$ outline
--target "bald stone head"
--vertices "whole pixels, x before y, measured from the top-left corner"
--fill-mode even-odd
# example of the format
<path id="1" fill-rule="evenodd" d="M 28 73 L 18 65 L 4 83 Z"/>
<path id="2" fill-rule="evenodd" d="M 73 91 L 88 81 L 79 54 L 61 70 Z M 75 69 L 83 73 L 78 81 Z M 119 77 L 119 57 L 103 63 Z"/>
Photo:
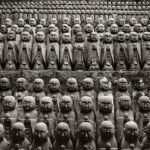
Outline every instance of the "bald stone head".
<path id="1" fill-rule="evenodd" d="M 16 81 L 16 87 L 18 91 L 25 91 L 26 90 L 27 82 L 25 78 L 18 78 Z"/>
<path id="2" fill-rule="evenodd" d="M 11 27 L 12 23 L 12 20 L 10 18 L 6 18 L 5 23 L 5 24 L 7 27 Z"/>
<path id="3" fill-rule="evenodd" d="M 44 89 L 44 80 L 40 78 L 36 78 L 33 83 L 33 90 L 36 92 L 42 92 Z"/>
<path id="4" fill-rule="evenodd" d="M 49 80 L 49 85 L 48 85 L 50 92 L 55 93 L 59 92 L 60 90 L 60 82 L 57 78 L 53 78 Z"/>
<path id="5" fill-rule="evenodd" d="M 61 112 L 66 113 L 68 113 L 72 110 L 73 104 L 72 98 L 70 96 L 64 95 L 63 97 L 62 95 L 60 102 L 60 106 Z"/>
<path id="6" fill-rule="evenodd" d="M 126 78 L 119 78 L 118 81 L 117 86 L 118 84 L 118 90 L 123 92 L 127 91 L 128 86 L 128 82 Z"/>
<path id="7" fill-rule="evenodd" d="M 56 139 L 58 143 L 63 143 L 61 144 L 65 143 L 64 144 L 70 139 L 70 133 L 71 135 L 70 131 L 70 128 L 68 124 L 64 122 L 60 122 L 60 124 L 59 122 L 56 128 Z"/>
<path id="8" fill-rule="evenodd" d="M 111 82 L 105 77 L 101 78 L 99 81 L 100 89 L 103 91 L 107 91 L 111 89 Z"/>
<path id="9" fill-rule="evenodd" d="M 52 112 L 53 106 L 53 102 L 51 97 L 46 96 L 41 99 L 40 107 L 40 111 L 44 113 L 48 113 Z"/>
<path id="10" fill-rule="evenodd" d="M 12 129 L 12 138 L 13 136 L 12 141 L 15 143 L 19 143 L 23 141 L 24 141 L 25 137 L 25 127 L 23 123 L 21 122 L 17 122 L 13 124 Z"/>
<path id="11" fill-rule="evenodd" d="M 14 96 L 5 96 L 3 100 L 3 108 L 5 112 L 10 111 L 11 111 L 15 110 L 16 106 L 16 100 Z"/>
<path id="12" fill-rule="evenodd" d="M 83 80 L 83 86 L 84 90 L 88 90 L 86 91 L 91 90 L 94 88 L 94 82 L 92 78 L 86 78 L 84 79 Z"/>
<path id="13" fill-rule="evenodd" d="M 139 98 L 138 102 L 140 111 L 143 111 L 141 112 L 146 113 L 150 112 L 150 98 L 147 96 L 143 96 L 139 97 Z"/>
<path id="14" fill-rule="evenodd" d="M 10 80 L 8 78 L 4 77 L 2 78 L 0 78 L 0 90 L 5 91 L 9 90 L 10 88 Z"/>
<path id="15" fill-rule="evenodd" d="M 137 125 L 136 122 L 132 121 L 128 121 L 124 126 L 124 134 L 125 140 L 129 141 L 130 142 L 136 142 L 138 139 L 139 134 L 139 130 Z"/>
<path id="16" fill-rule="evenodd" d="M 72 92 L 76 92 L 78 90 L 78 86 L 77 81 L 75 78 L 69 78 L 67 81 L 67 85 L 66 83 L 67 87 L 67 91 Z"/>
<path id="17" fill-rule="evenodd" d="M 29 112 L 35 109 L 36 106 L 36 102 L 34 97 L 32 96 L 25 96 L 23 99 L 22 105 L 23 109 L 25 112 Z"/>

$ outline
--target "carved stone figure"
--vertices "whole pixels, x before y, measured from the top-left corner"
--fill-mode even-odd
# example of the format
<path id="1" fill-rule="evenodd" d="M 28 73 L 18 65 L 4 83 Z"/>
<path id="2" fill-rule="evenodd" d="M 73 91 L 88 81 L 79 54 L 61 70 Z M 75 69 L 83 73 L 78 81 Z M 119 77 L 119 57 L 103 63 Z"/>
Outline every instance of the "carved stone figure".
<path id="1" fill-rule="evenodd" d="M 142 78 L 138 78 L 140 79 L 136 79 L 133 85 L 132 100 L 132 108 L 133 112 L 136 112 L 138 109 L 138 100 L 141 96 L 145 96 L 147 93 L 145 89 L 145 84 Z"/>
<path id="2" fill-rule="evenodd" d="M 61 31 L 62 36 L 63 34 L 67 33 L 71 34 L 71 30 L 69 26 L 69 25 L 66 24 L 62 24 Z"/>
<path id="3" fill-rule="evenodd" d="M 16 34 L 16 43 L 17 47 L 18 47 L 20 43 L 20 39 L 19 28 L 17 24 L 13 24 L 11 27 L 11 31 L 14 31 Z"/>
<path id="4" fill-rule="evenodd" d="M 126 42 L 129 42 L 129 36 L 131 32 L 131 28 L 130 24 L 125 24 L 123 27 L 122 31 L 125 33 L 126 38 Z"/>
<path id="5" fill-rule="evenodd" d="M 80 24 L 75 24 L 72 28 L 73 39 L 74 37 L 75 39 L 74 35 L 75 37 L 78 32 L 82 32 L 82 28 Z"/>
<path id="6" fill-rule="evenodd" d="M 104 24 L 98 24 L 95 29 L 96 33 L 97 32 L 99 39 L 100 43 L 103 39 L 103 36 L 105 32 L 105 28 Z"/>
<path id="7" fill-rule="evenodd" d="M 8 31 L 6 25 L 1 25 L 0 28 L 0 30 L 5 40 L 7 39 L 7 35 Z"/>
<path id="8" fill-rule="evenodd" d="M 149 143 L 150 135 L 150 123 L 148 123 L 146 127 L 146 132 L 145 130 L 146 135 L 143 140 L 142 144 L 140 145 L 142 145 L 141 148 L 142 150 L 147 149 L 149 149 L 150 147 L 150 141 Z"/>
<path id="9" fill-rule="evenodd" d="M 134 30 L 134 26 L 137 22 L 137 19 L 133 17 L 134 18 L 131 18 L 129 23 L 130 23 L 132 33 Z"/>
<path id="10" fill-rule="evenodd" d="M 59 36 L 59 31 L 58 27 L 54 24 L 50 24 L 48 27 L 48 31 L 49 35 L 51 32 L 56 32 Z"/>
<path id="11" fill-rule="evenodd" d="M 73 150 L 74 148 L 73 149 L 73 144 L 71 140 L 71 130 L 68 124 L 64 122 L 60 122 L 60 124 L 59 122 L 56 128 L 56 135 L 55 142 L 54 142 L 52 150 L 63 150 L 61 149 Z"/>
<path id="12" fill-rule="evenodd" d="M 14 93 L 14 97 L 16 98 L 18 111 L 20 111 L 22 108 L 22 102 L 24 97 L 27 96 L 28 96 L 27 83 L 26 79 L 24 78 L 18 78 L 16 81 L 16 89 Z"/>
<path id="13" fill-rule="evenodd" d="M 56 117 L 53 110 L 53 105 L 52 98 L 51 98 L 47 96 L 46 96 L 41 99 L 41 100 L 39 112 L 38 116 L 38 120 L 43 122 L 46 123 L 46 124 L 48 128 L 49 133 L 51 141 L 55 140 L 54 139 L 54 132 L 56 124 Z"/>
<path id="14" fill-rule="evenodd" d="M 112 33 L 106 32 L 103 37 L 105 39 L 103 40 L 104 44 L 102 45 L 101 52 L 102 50 L 101 61 L 101 67 L 104 69 L 102 70 L 112 71 L 113 69 L 114 61 L 113 46 L 113 36 L 110 34 Z"/>
<path id="15" fill-rule="evenodd" d="M 81 97 L 86 96 L 88 96 L 92 98 L 93 108 L 96 113 L 96 93 L 94 89 L 94 82 L 92 78 L 85 78 L 85 80 L 84 78 L 82 83 L 83 85 L 83 89 L 81 91 Z"/>
<path id="16" fill-rule="evenodd" d="M 38 115 L 38 113 L 36 109 L 36 105 L 35 98 L 31 96 L 25 96 L 23 99 L 22 105 L 23 109 L 21 113 L 20 113 L 18 118 L 20 121 L 24 121 L 26 114 L 30 115 L 29 116 L 29 119 L 32 119 L 33 120 L 33 124 L 35 125 Z"/>
<path id="17" fill-rule="evenodd" d="M 91 32 L 89 36 L 88 35 L 87 43 L 86 47 L 87 45 L 87 63 L 90 71 L 91 70 L 99 70 L 99 63 L 100 59 L 99 61 L 100 56 L 101 52 L 100 54 L 99 45 L 98 34 L 95 32 Z"/>
<path id="18" fill-rule="evenodd" d="M 100 130 L 101 134 L 98 139 L 98 148 L 99 150 L 104 149 L 113 149 L 117 150 L 118 148 L 117 142 L 114 133 L 115 135 L 114 127 L 113 123 L 110 121 L 103 121 L 99 127 L 100 127 Z"/>
<path id="19" fill-rule="evenodd" d="M 144 18 L 141 18 L 141 22 L 144 32 L 146 32 L 146 30 L 148 23 L 148 19 Z"/>
<path id="20" fill-rule="evenodd" d="M 96 145 L 94 139 L 95 137 L 94 136 L 95 132 L 94 134 L 94 129 L 92 125 L 88 122 L 84 122 L 80 123 L 80 124 L 78 128 L 78 137 L 76 145 L 76 150 L 81 150 L 85 149 L 92 150 L 96 150 Z"/>
<path id="21" fill-rule="evenodd" d="M 71 35 L 68 33 L 64 33 L 62 36 L 62 42 L 60 46 L 61 46 L 60 49 L 61 53 L 60 51 L 60 58 L 61 70 L 69 71 L 72 70 L 72 62 L 73 64 L 72 59 L 73 61 L 72 55 L 72 51 L 73 47 L 72 49 L 71 39 Z"/>
<path id="22" fill-rule="evenodd" d="M 46 124 L 42 122 L 38 122 L 40 123 L 37 123 L 34 129 L 34 141 L 33 141 L 31 150 L 34 150 L 40 147 L 41 147 L 42 150 L 51 150 L 52 148 L 52 144 L 48 136 L 48 129 Z"/>
<path id="23" fill-rule="evenodd" d="M 150 120 L 149 121 L 150 115 L 150 98 L 146 96 L 141 96 L 138 100 L 138 112 L 137 110 L 135 119 L 137 123 L 139 128 L 140 140 L 142 141 L 145 135 L 146 127 L 148 123 Z"/>
<path id="24" fill-rule="evenodd" d="M 22 149 L 29 150 L 30 146 L 30 144 L 28 140 L 26 139 L 25 134 L 25 128 L 24 124 L 20 122 L 17 122 L 13 124 L 12 129 L 12 138 L 10 144 L 9 150 L 15 150 L 17 145 L 17 148 L 19 145 L 20 149 Z"/>
<path id="25" fill-rule="evenodd" d="M 33 58 L 32 56 L 33 69 L 36 70 L 40 70 L 45 68 L 46 60 L 46 48 L 45 39 L 45 35 L 44 33 L 40 31 L 41 32 L 37 32 L 35 36 L 35 41 L 33 45 L 33 56 L 32 54 Z"/>
<path id="26" fill-rule="evenodd" d="M 75 36 L 75 41 L 73 47 L 73 54 L 74 58 L 73 56 L 75 66 L 75 70 L 86 70 L 85 62 L 86 64 L 85 50 L 84 35 L 82 32 L 77 32 Z"/>
<path id="27" fill-rule="evenodd" d="M 95 30 L 94 29 L 92 25 L 90 24 L 86 24 L 84 27 L 84 31 L 85 35 L 84 33 L 85 39 L 86 43 L 88 38 L 88 37 L 90 34 L 91 33 Z"/>
<path id="28" fill-rule="evenodd" d="M 70 127 L 71 131 L 71 137 L 74 142 L 75 138 L 75 130 L 76 116 L 73 110 L 73 102 L 70 96 L 65 95 L 61 97 L 60 104 L 60 111 L 57 116 L 57 122 L 62 122 L 62 121 L 67 123 Z"/>
<path id="29" fill-rule="evenodd" d="M 31 60 L 32 44 L 32 39 L 30 33 L 26 31 L 25 31 L 21 33 L 21 41 L 19 51 L 19 62 L 20 64 L 19 69 L 30 69 L 31 64 Z"/>
<path id="30" fill-rule="evenodd" d="M 134 25 L 134 31 L 138 33 L 139 39 L 140 40 L 142 40 L 142 37 L 144 30 L 141 24 L 139 23 L 138 23 Z"/>
<path id="31" fill-rule="evenodd" d="M 19 18 L 18 21 L 19 33 L 22 33 L 24 28 L 25 22 L 23 18 Z"/>
<path id="32" fill-rule="evenodd" d="M 53 104 L 53 111 L 54 111 L 56 116 L 57 116 L 57 112 L 58 113 L 60 109 L 59 105 L 61 97 L 60 88 L 60 81 L 56 78 L 51 78 L 49 81 L 48 87 L 49 91 L 48 92 L 48 96 L 52 98 Z"/>
<path id="33" fill-rule="evenodd" d="M 116 47 L 116 52 L 114 58 L 115 58 L 115 62 L 116 70 L 121 70 L 126 71 L 127 69 L 127 65 L 126 67 L 127 61 L 127 46 L 125 42 L 125 34 L 122 32 L 118 32 L 118 34 L 116 36 L 116 42 L 117 40 Z"/>
<path id="34" fill-rule="evenodd" d="M 32 18 L 29 19 L 29 24 L 31 27 L 31 29 L 33 33 L 33 35 L 35 35 L 36 25 L 36 19 Z"/>
<path id="35" fill-rule="evenodd" d="M 131 98 L 127 95 L 123 95 L 119 97 L 118 98 L 118 103 L 119 107 L 117 108 L 116 115 L 116 135 L 118 143 L 120 144 L 121 141 L 123 137 L 123 132 L 124 124 L 129 121 L 133 121 L 134 120 L 134 116 L 132 111 L 131 109 L 132 107 L 131 102 Z"/>
<path id="36" fill-rule="evenodd" d="M 114 114 L 113 109 L 114 105 L 113 104 L 113 100 L 112 96 L 101 96 L 99 97 L 98 98 L 98 109 L 96 113 L 96 125 L 97 129 L 96 131 L 97 135 L 97 139 L 100 135 L 100 131 L 99 128 L 102 122 L 102 121 L 107 120 L 111 121 L 112 123 L 116 122 L 114 120 Z"/>
<path id="37" fill-rule="evenodd" d="M 44 82 L 43 79 L 39 78 L 36 78 L 33 83 L 33 90 L 32 95 L 35 99 L 36 103 L 36 108 L 38 111 L 39 107 L 39 106 L 41 98 L 45 96 L 44 86 Z"/>
<path id="38" fill-rule="evenodd" d="M 141 53 L 142 51 L 142 64 L 143 70 L 148 71 L 150 70 L 150 63 L 149 65 L 150 59 L 149 61 L 150 57 L 150 32 L 144 32 L 142 38 L 143 42 L 142 43 L 141 49 L 142 47 Z"/>
<path id="39" fill-rule="evenodd" d="M 16 39 L 16 33 L 14 31 L 10 31 L 9 33 L 8 31 L 7 38 L 7 42 L 5 46 L 4 56 L 5 70 L 16 70 L 17 56 L 18 51 Z"/>
<path id="40" fill-rule="evenodd" d="M 127 149 L 131 148 L 131 146 L 137 149 L 140 149 L 141 147 L 138 137 L 139 133 L 139 130 L 137 124 L 133 121 L 128 121 L 124 126 L 124 135 L 123 139 L 121 143 L 121 149 Z"/>
<path id="41" fill-rule="evenodd" d="M 109 18 L 106 25 L 108 25 L 106 27 L 106 31 L 109 32 L 110 32 L 110 26 L 113 24 L 115 24 L 115 19 L 111 17 L 112 18 Z"/>
<path id="42" fill-rule="evenodd" d="M 47 44 L 48 42 L 47 47 L 47 55 L 48 69 L 53 70 L 57 70 L 58 68 L 58 66 L 60 58 L 59 53 L 60 55 L 59 44 L 59 37 L 57 33 L 58 32 L 52 32 L 49 34 L 49 38 Z"/>
<path id="43" fill-rule="evenodd" d="M 39 32 L 44 32 L 45 34 L 43 26 L 41 24 L 37 24 L 39 25 L 36 25 L 35 33 L 36 31 L 36 33 Z"/>
<path id="44" fill-rule="evenodd" d="M 112 24 L 110 27 L 110 32 L 113 36 L 113 40 L 115 41 L 116 36 L 119 30 L 118 25 L 116 24 Z"/>
<path id="45" fill-rule="evenodd" d="M 118 108 L 118 98 L 121 96 L 126 95 L 131 96 L 128 90 L 129 85 L 127 79 L 122 77 L 118 79 L 117 85 L 117 89 L 115 95 L 115 103 L 116 111 Z"/>
<path id="46" fill-rule="evenodd" d="M 131 32 L 129 37 L 130 41 L 130 43 L 128 45 L 128 64 L 130 67 L 130 69 L 131 71 L 135 71 L 140 70 L 141 58 L 141 48 L 140 44 L 138 40 L 139 40 L 138 35 L 136 32 Z"/>
<path id="47" fill-rule="evenodd" d="M 9 143 L 4 136 L 5 130 L 4 132 L 4 128 L 2 124 L 0 124 L 0 134 L 1 132 L 0 139 L 0 149 L 3 150 L 9 150 Z"/>
<path id="48" fill-rule="evenodd" d="M 6 18 L 5 20 L 5 24 L 7 28 L 8 32 L 10 32 L 11 31 L 12 21 L 10 18 Z"/>
<path id="49" fill-rule="evenodd" d="M 14 122 L 16 121 L 18 117 L 18 113 L 16 109 L 16 102 L 15 97 L 11 96 L 5 96 L 3 100 L 3 110 L 1 114 L 1 120 L 3 123 L 6 114 L 8 113 L 10 115 L 10 119 Z"/>

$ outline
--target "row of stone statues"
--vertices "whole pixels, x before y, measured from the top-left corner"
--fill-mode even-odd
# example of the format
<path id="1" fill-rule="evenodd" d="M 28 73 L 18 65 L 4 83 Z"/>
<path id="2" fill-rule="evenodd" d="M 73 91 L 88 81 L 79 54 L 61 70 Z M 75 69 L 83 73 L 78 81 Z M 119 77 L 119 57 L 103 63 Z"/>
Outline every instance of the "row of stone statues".
<path id="1" fill-rule="evenodd" d="M 129 24 L 125 24 L 123 19 L 122 26 L 118 26 L 113 18 L 110 19 L 107 27 L 107 31 L 105 31 L 105 26 L 101 23 L 96 26 L 95 31 L 92 25 L 92 19 L 90 18 L 87 19 L 87 23 L 84 27 L 83 31 L 80 24 L 80 19 L 76 18 L 77 23 L 74 25 L 72 31 L 69 25 L 69 18 L 65 18 L 60 31 L 58 30 L 56 17 L 52 19 L 53 23 L 49 25 L 48 32 L 45 33 L 44 27 L 41 25 L 36 25 L 36 20 L 33 18 L 30 19 L 30 24 L 25 24 L 23 19 L 18 20 L 23 24 L 20 28 L 16 25 L 12 25 L 11 19 L 7 18 L 5 24 L 1 26 L 0 43 L 1 47 L 0 51 L 1 55 L 0 60 L 1 69 L 7 70 L 26 69 L 40 70 L 45 69 L 56 70 L 60 69 L 65 71 L 76 70 L 92 70 L 90 71 L 101 70 L 109 71 L 116 70 L 126 70 L 137 71 L 141 69 L 146 70 L 150 70 L 149 61 L 149 54 L 150 34 L 149 30 L 150 26 L 147 19 L 143 19 L 143 26 L 137 22 L 136 18 L 131 19 L 131 27 Z M 23 31 L 20 34 L 18 31 L 19 29 Z"/>
<path id="2" fill-rule="evenodd" d="M 123 78 L 118 78 L 117 87 L 115 94 L 112 94 L 111 83 L 106 77 L 100 79 L 100 86 L 98 96 L 94 90 L 94 81 L 90 78 L 85 78 L 83 81 L 83 86 L 79 92 L 76 78 L 69 78 L 66 84 L 67 88 L 63 96 L 61 93 L 59 80 L 55 78 L 50 79 L 48 86 L 49 90 L 46 95 L 44 88 L 44 82 L 41 78 L 34 79 L 32 92 L 29 93 L 26 85 L 27 81 L 23 78 L 18 78 L 16 81 L 16 87 L 14 92 L 11 91 L 9 78 L 0 78 L 1 114 L 0 121 L 4 127 L 0 127 L 7 141 L 10 141 L 10 149 L 14 150 L 16 146 L 28 150 L 30 141 L 32 150 L 34 150 L 40 146 L 42 150 L 57 149 L 55 150 L 67 149 L 71 150 L 75 148 L 83 150 L 84 149 L 96 150 L 96 148 L 101 149 L 142 149 L 150 148 L 149 142 L 150 126 L 149 122 L 150 108 L 150 98 L 145 95 L 149 95 L 145 89 L 143 80 L 139 79 L 135 84 L 132 93 L 129 92 L 127 79 Z M 6 144 L 6 140 L 2 137 L 2 145 L 0 142 L 0 148 Z M 28 140 L 29 142 L 24 142 Z"/>

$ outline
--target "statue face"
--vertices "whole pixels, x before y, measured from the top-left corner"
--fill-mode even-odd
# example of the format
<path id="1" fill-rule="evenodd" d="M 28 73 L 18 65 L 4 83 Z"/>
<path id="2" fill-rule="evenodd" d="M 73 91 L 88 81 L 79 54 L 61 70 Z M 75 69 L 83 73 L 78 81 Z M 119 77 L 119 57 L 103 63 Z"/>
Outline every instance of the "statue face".
<path id="1" fill-rule="evenodd" d="M 50 24 L 48 28 L 50 33 L 53 32 L 57 32 L 56 26 L 54 24 Z"/>
<path id="2" fill-rule="evenodd" d="M 109 27 L 110 26 L 113 24 L 115 24 L 115 22 L 114 18 L 109 18 L 108 23 Z"/>
<path id="3" fill-rule="evenodd" d="M 77 32 L 81 32 L 82 30 L 81 26 L 79 24 L 75 24 L 73 28 L 73 31 L 75 35 Z"/>
<path id="4" fill-rule="evenodd" d="M 94 83 L 92 79 L 90 78 L 85 78 L 83 81 L 83 86 L 84 90 L 92 90 L 94 87 Z"/>
<path id="5" fill-rule="evenodd" d="M 63 24 L 67 24 L 68 26 L 69 22 L 69 18 L 65 17 L 64 19 L 63 17 Z"/>
<path id="6" fill-rule="evenodd" d="M 93 138 L 94 132 L 93 128 L 91 124 L 87 122 L 84 122 L 80 124 L 79 127 L 79 137 L 80 141 L 82 141 L 84 143 L 91 141 Z"/>
<path id="7" fill-rule="evenodd" d="M 36 20 L 33 18 L 32 17 L 29 21 L 30 26 L 36 26 Z"/>
<path id="8" fill-rule="evenodd" d="M 11 30 L 15 32 L 18 32 L 18 28 L 19 30 L 18 25 L 14 24 L 13 26 L 12 24 Z"/>
<path id="9" fill-rule="evenodd" d="M 50 38 L 49 36 L 51 42 L 57 42 L 58 40 L 58 34 L 55 32 L 51 32 L 50 34 Z"/>
<path id="10" fill-rule="evenodd" d="M 123 31 L 126 33 L 130 33 L 131 32 L 131 28 L 129 24 L 125 24 L 123 28 Z"/>
<path id="11" fill-rule="evenodd" d="M 75 41 L 78 42 L 84 42 L 84 34 L 82 32 L 78 32 L 75 37 Z"/>
<path id="12" fill-rule="evenodd" d="M 63 41 L 66 42 L 71 42 L 71 35 L 69 33 L 65 33 L 64 35 L 63 33 Z"/>
<path id="13" fill-rule="evenodd" d="M 16 87 L 18 91 L 22 91 L 26 90 L 26 88 L 27 82 L 25 78 L 18 78 L 16 82 Z"/>
<path id="14" fill-rule="evenodd" d="M 43 112 L 47 113 L 52 111 L 53 107 L 53 103 L 51 98 L 49 97 L 43 97 L 41 100 L 40 106 L 40 110 Z"/>
<path id="15" fill-rule="evenodd" d="M 34 136 L 35 142 L 41 144 L 47 140 L 48 136 L 48 132 L 47 125 L 44 123 L 42 122 L 40 122 L 36 124 L 34 132 Z"/>
<path id="16" fill-rule="evenodd" d="M 92 24 L 93 22 L 92 17 L 91 19 L 90 17 L 86 19 L 86 23 L 88 24 Z"/>
<path id="17" fill-rule="evenodd" d="M 98 24 L 96 28 L 96 32 L 101 33 L 105 32 L 105 26 L 102 24 Z"/>
<path id="18" fill-rule="evenodd" d="M 101 125 L 101 135 L 103 139 L 108 140 L 106 139 L 111 139 L 114 134 L 114 126 L 111 121 L 103 121 Z"/>
<path id="19" fill-rule="evenodd" d="M 40 25 L 37 25 L 36 28 L 36 32 L 42 31 L 43 33 L 43 27 L 40 23 Z"/>
<path id="20" fill-rule="evenodd" d="M 8 31 L 7 38 L 9 40 L 15 40 L 16 38 L 16 33 L 14 31 L 10 31 L 9 33 Z"/>
<path id="21" fill-rule="evenodd" d="M 140 91 L 144 90 L 145 86 L 143 79 L 140 79 L 136 81 L 134 85 L 134 89 Z"/>
<path id="22" fill-rule="evenodd" d="M 118 32 L 117 36 L 117 40 L 120 42 L 124 42 L 125 40 L 125 36 L 124 32 Z"/>
<path id="23" fill-rule="evenodd" d="M 12 25 L 12 20 L 8 18 L 5 20 L 5 25 L 8 27 Z"/>
<path id="24" fill-rule="evenodd" d="M 127 79 L 125 78 L 120 78 L 118 81 L 118 89 L 122 91 L 127 91 L 128 85 Z"/>
<path id="25" fill-rule="evenodd" d="M 44 26 L 46 25 L 46 19 L 41 19 L 40 22 L 41 25 Z"/>
<path id="26" fill-rule="evenodd" d="M 67 113 L 71 111 L 72 109 L 73 104 L 72 100 L 70 96 L 63 96 L 61 99 L 60 104 L 60 108 L 63 113 Z"/>
<path id="27" fill-rule="evenodd" d="M 81 22 L 80 18 L 75 18 L 74 23 L 75 24 L 81 24 Z"/>
<path id="28" fill-rule="evenodd" d="M 117 24 L 112 24 L 110 28 L 110 32 L 112 33 L 116 33 L 114 34 L 118 33 L 118 29 L 119 31 Z"/>
<path id="29" fill-rule="evenodd" d="M 39 92 L 43 91 L 44 87 L 44 81 L 43 80 L 39 78 L 40 79 L 35 79 L 33 83 L 33 88 L 35 92 Z"/>
<path id="30" fill-rule="evenodd" d="M 31 96 L 27 96 L 25 97 L 24 97 L 22 105 L 23 109 L 25 112 L 30 112 L 28 111 L 34 110 L 36 105 L 35 98 Z"/>
<path id="31" fill-rule="evenodd" d="M 86 33 L 90 33 L 94 31 L 93 26 L 91 24 L 87 24 L 85 27 L 85 31 Z"/>
<path id="32" fill-rule="evenodd" d="M 131 32 L 130 37 L 130 41 L 133 42 L 137 42 L 138 40 L 138 34 L 135 32 Z"/>
<path id="33" fill-rule="evenodd" d="M 57 23 L 57 19 L 56 18 L 52 18 L 51 20 L 51 24 L 52 24 L 56 25 Z"/>
<path id="34" fill-rule="evenodd" d="M 141 24 L 135 24 L 134 27 L 134 31 L 138 33 L 141 32 L 143 32 L 143 28 Z"/>
<path id="35" fill-rule="evenodd" d="M 43 42 L 45 39 L 45 34 L 42 32 L 37 32 L 35 36 L 36 40 L 39 42 Z"/>
<path id="36" fill-rule="evenodd" d="M 125 111 L 130 109 L 131 107 L 131 98 L 129 96 L 125 95 L 120 97 L 119 98 L 119 103 L 120 109 Z"/>
<path id="37" fill-rule="evenodd" d="M 31 30 L 31 26 L 28 24 L 27 23 L 24 27 L 24 31 L 30 32 Z"/>
<path id="38" fill-rule="evenodd" d="M 136 123 L 132 121 L 128 121 L 125 125 L 124 131 L 124 135 L 126 140 L 131 142 L 135 142 L 138 138 L 139 131 L 138 127 Z"/>
<path id="39" fill-rule="evenodd" d="M 58 79 L 52 78 L 54 79 L 50 79 L 49 84 L 49 90 L 52 92 L 59 92 L 60 88 L 60 83 Z"/>
<path id="40" fill-rule="evenodd" d="M 91 41 L 98 41 L 98 36 L 96 32 L 91 32 L 90 37 L 89 37 Z"/>
<path id="41" fill-rule="evenodd" d="M 25 23 L 24 19 L 20 18 L 18 21 L 18 25 L 19 27 L 23 27 L 25 24 Z"/>
<path id="42" fill-rule="evenodd" d="M 150 41 L 150 33 L 148 32 L 144 32 L 143 35 L 143 40 L 148 41 Z"/>
<path id="43" fill-rule="evenodd" d="M 139 105 L 139 107 L 141 111 L 146 113 L 150 111 L 150 101 L 149 97 L 145 96 L 141 96 L 138 101 Z"/>
<path id="44" fill-rule="evenodd" d="M 7 32 L 7 28 L 6 25 L 1 25 L 1 32 L 3 33 Z"/>
<path id="45" fill-rule="evenodd" d="M 11 89 L 10 88 L 10 82 L 8 78 L 1 78 L 0 81 L 0 89 L 3 91 Z"/>
<path id="46" fill-rule="evenodd" d="M 12 139 L 14 143 L 17 143 L 23 141 L 25 137 L 25 129 L 24 124 L 20 122 L 15 122 L 17 123 L 13 124 L 12 130 L 12 134 L 13 138 Z"/>
<path id="47" fill-rule="evenodd" d="M 16 105 L 16 101 L 14 97 L 12 96 L 5 96 L 3 101 L 3 105 L 4 111 L 10 111 L 15 109 Z"/>
<path id="48" fill-rule="evenodd" d="M 113 101 L 112 97 L 108 96 L 102 96 L 98 98 L 99 111 L 104 114 L 107 114 L 112 112 L 113 102 Z"/>
<path id="49" fill-rule="evenodd" d="M 122 26 L 126 25 L 125 24 L 125 19 L 120 19 L 119 21 L 119 25 Z"/>
<path id="50" fill-rule="evenodd" d="M 70 138 L 70 129 L 68 124 L 64 122 L 62 122 L 58 124 L 56 128 L 56 139 L 58 142 L 59 143 L 66 143 Z"/>
<path id="51" fill-rule="evenodd" d="M 63 33 L 68 33 L 69 31 L 69 26 L 67 24 L 63 24 L 61 30 Z"/>
<path id="52" fill-rule="evenodd" d="M 148 19 L 143 18 L 142 20 L 141 18 L 141 23 L 143 26 L 147 26 L 148 24 Z"/>
<path id="53" fill-rule="evenodd" d="M 82 112 L 85 113 L 91 112 L 93 108 L 93 105 L 91 97 L 87 96 L 83 96 L 81 99 L 80 106 Z"/>
<path id="54" fill-rule="evenodd" d="M 104 77 L 105 78 L 100 79 L 99 84 L 100 82 L 100 89 L 104 91 L 110 90 L 111 88 L 111 84 L 108 80 L 108 79 Z"/>
<path id="55" fill-rule="evenodd" d="M 135 18 L 131 18 L 130 23 L 131 26 L 135 26 L 133 25 L 137 24 L 137 19 Z"/>
<path id="56" fill-rule="evenodd" d="M 29 34 L 30 33 L 25 31 L 21 33 L 21 40 L 24 41 L 30 41 L 31 37 L 31 35 Z"/>
<path id="57" fill-rule="evenodd" d="M 77 80 L 74 78 L 69 78 L 67 81 L 67 90 L 71 92 L 76 92 L 78 88 Z"/>
<path id="58" fill-rule="evenodd" d="M 109 32 L 106 32 L 104 35 L 104 41 L 108 43 L 112 42 L 113 37 L 112 36 Z"/>

